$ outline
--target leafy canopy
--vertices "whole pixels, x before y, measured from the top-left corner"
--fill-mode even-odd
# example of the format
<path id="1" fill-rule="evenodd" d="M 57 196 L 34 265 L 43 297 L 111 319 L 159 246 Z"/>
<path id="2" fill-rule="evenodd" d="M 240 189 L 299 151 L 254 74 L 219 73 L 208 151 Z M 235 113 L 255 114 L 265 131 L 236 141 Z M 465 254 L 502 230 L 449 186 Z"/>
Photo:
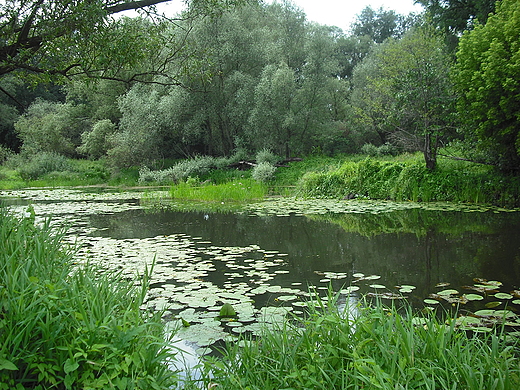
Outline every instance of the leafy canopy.
<path id="1" fill-rule="evenodd" d="M 489 17 L 486 25 L 477 25 L 474 30 L 466 33 L 462 36 L 457 54 L 456 79 L 460 95 L 459 103 L 459 111 L 466 125 L 466 134 L 475 136 L 481 147 L 487 150 L 501 169 L 508 171 L 519 171 L 520 164 L 520 81 L 518 76 L 520 72 L 520 3 L 516 0 L 504 0 L 498 5 L 496 14 Z"/>

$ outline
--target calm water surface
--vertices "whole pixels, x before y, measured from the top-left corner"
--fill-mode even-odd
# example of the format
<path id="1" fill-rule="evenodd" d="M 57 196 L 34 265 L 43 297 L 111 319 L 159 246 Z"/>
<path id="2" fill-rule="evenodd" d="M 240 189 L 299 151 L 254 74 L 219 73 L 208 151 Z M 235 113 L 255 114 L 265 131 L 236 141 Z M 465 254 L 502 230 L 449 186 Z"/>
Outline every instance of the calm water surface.
<path id="1" fill-rule="evenodd" d="M 353 273 L 374 274 L 382 276 L 378 282 L 390 287 L 405 284 L 417 286 L 411 299 L 419 302 L 435 289 L 436 284 L 442 282 L 450 283 L 454 288 L 473 283 L 473 278 L 503 281 L 505 290 L 520 288 L 520 213 L 476 212 L 472 213 L 420 210 L 414 209 L 386 213 L 382 216 L 369 214 L 343 215 L 334 214 L 318 216 L 250 216 L 241 214 L 167 211 L 152 213 L 141 210 L 132 210 L 110 215 L 92 215 L 89 222 L 96 230 L 94 235 L 119 239 L 155 237 L 161 235 L 183 234 L 200 238 L 214 246 L 225 247 L 257 245 L 266 250 L 287 254 L 281 267 L 288 272 L 277 275 L 270 283 L 285 286 L 298 282 L 313 285 L 323 285 L 323 272 L 347 273 L 347 279 L 331 280 L 336 288 L 350 284 Z M 225 282 L 223 265 L 216 264 L 216 268 L 208 274 L 207 279 L 216 284 Z"/>

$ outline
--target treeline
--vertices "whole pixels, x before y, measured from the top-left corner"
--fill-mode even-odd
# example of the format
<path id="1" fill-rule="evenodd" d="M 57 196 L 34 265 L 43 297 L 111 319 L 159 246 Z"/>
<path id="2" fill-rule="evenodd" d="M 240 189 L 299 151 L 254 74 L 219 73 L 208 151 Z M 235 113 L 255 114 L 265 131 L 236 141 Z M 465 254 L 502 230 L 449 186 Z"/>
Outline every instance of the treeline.
<path id="1" fill-rule="evenodd" d="M 512 0 L 504 0 L 497 4 L 496 13 L 480 23 L 474 20 L 475 12 L 458 16 L 458 30 L 446 24 L 453 15 L 445 16 L 428 1 L 422 1 L 428 11 L 422 15 L 398 15 L 394 11 L 366 9 L 360 14 L 349 32 L 307 21 L 304 13 L 289 2 L 267 4 L 253 2 L 202 18 L 186 18 L 176 21 L 163 21 L 158 25 L 146 18 L 121 18 L 118 26 L 139 38 L 139 60 L 132 74 L 147 74 L 138 81 L 122 77 L 74 78 L 61 86 L 39 84 L 36 89 L 27 92 L 27 81 L 15 74 L 4 75 L 0 80 L 0 141 L 3 145 L 0 159 L 12 158 L 13 151 L 18 162 L 41 153 L 76 158 L 105 159 L 115 168 L 140 165 L 153 167 L 153 161 L 204 155 L 214 156 L 251 155 L 266 149 L 283 158 L 318 153 L 330 155 L 376 149 L 381 153 L 394 154 L 403 151 L 423 151 L 427 168 L 434 170 L 439 149 L 452 145 L 451 153 L 470 160 L 492 164 L 507 172 L 518 172 L 520 161 L 518 77 L 520 22 L 520 4 Z M 132 49 L 132 42 L 115 41 L 114 54 Z M 458 43 L 460 29 L 466 30 Z M 142 50 L 142 42 L 146 42 L 148 50 Z M 494 2 L 488 2 L 488 9 L 494 8 Z"/>

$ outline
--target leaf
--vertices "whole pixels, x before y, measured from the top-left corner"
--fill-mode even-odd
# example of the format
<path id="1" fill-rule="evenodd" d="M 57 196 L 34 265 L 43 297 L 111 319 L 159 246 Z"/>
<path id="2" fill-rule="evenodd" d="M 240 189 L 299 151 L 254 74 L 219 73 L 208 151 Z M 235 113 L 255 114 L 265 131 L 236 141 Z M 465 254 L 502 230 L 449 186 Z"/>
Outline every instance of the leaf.
<path id="1" fill-rule="evenodd" d="M 498 299 L 510 299 L 514 297 L 510 294 L 506 293 L 497 293 L 493 295 L 495 296 L 494 297 Z"/>
<path id="2" fill-rule="evenodd" d="M 476 294 L 466 294 L 465 297 L 468 301 L 474 301 L 481 300 L 485 299 L 480 295 Z"/>
<path id="3" fill-rule="evenodd" d="M 448 290 L 444 290 L 437 293 L 439 295 L 453 295 L 458 294 L 458 291 L 453 289 L 446 289 Z"/>
<path id="4" fill-rule="evenodd" d="M 424 299 L 423 302 L 427 304 L 439 304 L 439 301 L 431 299 Z"/>
<path id="5" fill-rule="evenodd" d="M 491 301 L 493 302 L 489 302 L 485 304 L 485 307 L 488 308 L 494 308 L 501 305 L 502 303 L 503 302 L 495 301 Z"/>
<path id="6" fill-rule="evenodd" d="M 386 286 L 379 284 L 373 284 L 368 287 L 370 287 L 376 289 L 385 289 L 386 287 Z"/>
<path id="7" fill-rule="evenodd" d="M 17 371 L 18 369 L 15 364 L 8 360 L 3 358 L 0 358 L 0 370 L 6 370 Z"/>
<path id="8" fill-rule="evenodd" d="M 67 374 L 76 370 L 79 368 L 79 363 L 75 361 L 74 361 L 69 358 L 69 359 L 66 360 L 64 364 L 64 372 Z"/>
<path id="9" fill-rule="evenodd" d="M 232 317 L 236 316 L 236 312 L 232 305 L 228 303 L 225 303 L 221 308 L 219 313 L 220 317 L 225 318 Z"/>

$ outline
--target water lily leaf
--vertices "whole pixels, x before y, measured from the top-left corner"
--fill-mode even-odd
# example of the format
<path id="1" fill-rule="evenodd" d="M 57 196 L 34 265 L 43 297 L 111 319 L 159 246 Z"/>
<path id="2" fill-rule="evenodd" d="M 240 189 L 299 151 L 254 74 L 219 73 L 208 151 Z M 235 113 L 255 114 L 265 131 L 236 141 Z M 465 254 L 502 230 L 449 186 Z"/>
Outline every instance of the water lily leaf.
<path id="1" fill-rule="evenodd" d="M 489 310 L 483 309 L 475 312 L 474 315 L 478 316 L 487 317 L 494 316 L 495 312 L 494 310 Z"/>
<path id="2" fill-rule="evenodd" d="M 405 288 L 401 288 L 400 287 L 399 292 L 404 293 L 409 293 L 413 292 L 413 289 Z"/>
<path id="3" fill-rule="evenodd" d="M 451 289 L 447 289 L 442 291 L 441 291 L 436 294 L 443 296 L 455 295 L 459 293 L 457 290 Z"/>
<path id="4" fill-rule="evenodd" d="M 355 278 L 363 278 L 364 276 L 364 274 L 362 273 L 354 273 L 352 276 Z"/>
<path id="5" fill-rule="evenodd" d="M 431 304 L 436 305 L 434 304 L 439 304 L 439 301 L 432 299 L 424 299 L 423 302 L 427 304 Z"/>
<path id="6" fill-rule="evenodd" d="M 416 286 L 410 285 L 400 285 L 402 286 L 398 286 L 398 288 L 403 289 L 407 289 L 412 290 L 416 289 Z"/>
<path id="7" fill-rule="evenodd" d="M 481 300 L 485 299 L 480 295 L 476 294 L 464 294 L 465 298 L 469 301 L 474 301 Z"/>
<path id="8" fill-rule="evenodd" d="M 235 317 L 237 315 L 236 314 L 235 310 L 231 304 L 227 303 L 225 303 L 221 308 L 219 314 L 220 317 L 223 318 Z"/>
<path id="9" fill-rule="evenodd" d="M 520 306 L 520 299 L 516 299 L 511 302 L 514 304 L 519 304 Z"/>
<path id="10" fill-rule="evenodd" d="M 379 284 L 371 284 L 369 287 L 376 289 L 385 289 L 386 287 L 386 286 Z"/>
<path id="11" fill-rule="evenodd" d="M 349 286 L 344 289 L 340 290 L 340 293 L 345 294 L 349 294 L 353 292 L 357 291 L 361 288 L 358 286 Z"/>
<path id="12" fill-rule="evenodd" d="M 438 283 L 434 286 L 438 288 L 446 287 L 450 285 L 450 283 L 442 282 L 440 283 Z"/>
<path id="13" fill-rule="evenodd" d="M 513 296 L 507 293 L 498 293 L 494 294 L 494 297 L 498 299 L 509 299 L 513 298 Z"/>
<path id="14" fill-rule="evenodd" d="M 371 275 L 364 278 L 366 280 L 376 280 L 381 278 L 381 276 L 379 275 Z"/>
<path id="15" fill-rule="evenodd" d="M 485 304 L 486 309 L 487 308 L 494 308 L 499 306 L 503 303 L 502 302 L 496 301 L 492 301 Z"/>

